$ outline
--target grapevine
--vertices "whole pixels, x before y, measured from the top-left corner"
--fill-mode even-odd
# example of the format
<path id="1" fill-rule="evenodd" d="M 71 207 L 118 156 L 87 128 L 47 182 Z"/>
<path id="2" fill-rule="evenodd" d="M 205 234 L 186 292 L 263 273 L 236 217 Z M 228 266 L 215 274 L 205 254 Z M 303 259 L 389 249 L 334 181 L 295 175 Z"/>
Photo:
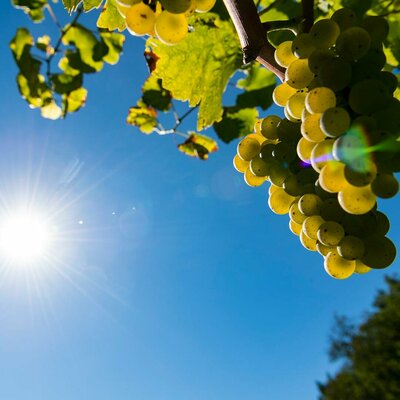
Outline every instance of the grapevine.
<path id="1" fill-rule="evenodd" d="M 396 255 L 395 245 L 387 236 L 390 226 L 388 218 L 377 207 L 377 200 L 395 196 L 400 188 L 394 173 L 399 171 L 400 148 L 398 140 L 400 128 L 400 102 L 393 95 L 398 81 L 392 73 L 382 70 L 386 61 L 382 43 L 388 35 L 388 22 L 381 16 L 367 16 L 359 21 L 352 10 L 344 8 L 336 11 L 329 19 L 321 19 L 314 23 L 308 33 L 301 32 L 292 40 L 279 44 L 275 51 L 275 60 L 285 71 L 284 81 L 274 89 L 273 101 L 284 110 L 285 119 L 275 115 L 258 120 L 252 133 L 240 142 L 233 162 L 236 169 L 243 174 L 245 182 L 250 186 L 261 186 L 266 180 L 270 182 L 268 205 L 275 214 L 289 214 L 289 227 L 307 250 L 319 252 L 324 258 L 324 270 L 335 279 L 346 279 L 355 273 L 363 274 L 375 269 L 386 268 L 392 264 Z"/>

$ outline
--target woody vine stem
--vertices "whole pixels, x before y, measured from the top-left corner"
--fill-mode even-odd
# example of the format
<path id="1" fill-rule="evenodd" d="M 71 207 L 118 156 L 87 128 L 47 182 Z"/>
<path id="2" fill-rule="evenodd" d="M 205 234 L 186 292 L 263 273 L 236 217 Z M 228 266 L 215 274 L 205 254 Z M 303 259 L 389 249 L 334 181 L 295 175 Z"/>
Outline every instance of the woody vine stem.
<path id="1" fill-rule="evenodd" d="M 247 63 L 256 60 L 277 76 L 283 82 L 285 74 L 285 69 L 276 63 L 274 56 L 275 49 L 267 38 L 268 24 L 262 23 L 255 4 L 253 0 L 223 0 L 232 20 L 238 34 L 244 58 L 244 62 Z M 314 17 L 314 0 L 302 0 L 302 16 L 300 20 L 303 32 L 308 32 L 313 23 Z"/>

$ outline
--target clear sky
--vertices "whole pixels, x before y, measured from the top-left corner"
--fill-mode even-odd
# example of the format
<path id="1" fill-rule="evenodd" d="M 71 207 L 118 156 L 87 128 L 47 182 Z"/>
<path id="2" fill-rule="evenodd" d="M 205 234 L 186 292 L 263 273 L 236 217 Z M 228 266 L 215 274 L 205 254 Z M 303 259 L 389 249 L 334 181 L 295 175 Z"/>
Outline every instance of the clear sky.
<path id="1" fill-rule="evenodd" d="M 377 289 L 382 288 L 384 275 L 398 271 L 398 261 L 388 271 L 376 271 L 344 281 L 333 280 L 324 272 L 321 256 L 306 251 L 288 229 L 288 218 L 274 215 L 267 207 L 267 187 L 249 188 L 231 165 L 237 144 L 224 145 L 205 162 L 189 158 L 174 149 L 178 141 L 173 137 L 146 136 L 124 123 L 127 110 L 140 96 L 140 85 L 147 73 L 142 54 L 144 41 L 129 36 L 120 64 L 86 79 L 90 94 L 86 108 L 62 121 L 52 122 L 43 119 L 20 98 L 15 83 L 16 70 L 8 46 L 16 28 L 21 25 L 32 26 L 24 14 L 4 3 L 0 17 L 1 102 L 0 115 L 0 198 L 2 207 L 14 208 L 28 200 L 53 217 L 54 224 L 64 240 L 56 245 L 53 261 L 28 274 L 0 263 L 0 400 L 223 400 L 308 400 L 317 398 L 316 382 L 335 369 L 327 359 L 328 337 L 335 313 L 358 317 L 367 310 Z M 400 245 L 399 199 L 383 201 L 381 207 L 392 219 L 391 238 Z M 45 32 L 45 26 L 38 25 L 34 32 Z"/>

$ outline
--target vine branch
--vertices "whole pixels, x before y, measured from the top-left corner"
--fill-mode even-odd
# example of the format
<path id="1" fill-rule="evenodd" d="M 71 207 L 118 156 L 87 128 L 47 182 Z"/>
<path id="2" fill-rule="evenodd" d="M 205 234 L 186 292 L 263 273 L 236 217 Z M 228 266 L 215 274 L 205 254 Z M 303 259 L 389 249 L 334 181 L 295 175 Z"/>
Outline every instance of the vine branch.
<path id="1" fill-rule="evenodd" d="M 302 0 L 301 3 L 302 6 L 303 22 L 302 24 L 303 32 L 309 32 L 314 22 L 314 0 Z"/>
<path id="2" fill-rule="evenodd" d="M 244 58 L 244 62 L 247 63 L 256 60 L 272 72 L 283 82 L 285 70 L 277 64 L 274 58 L 274 53 L 275 49 L 269 42 L 267 38 L 266 31 L 262 24 L 253 0 L 223 0 L 226 7 L 238 34 Z"/>

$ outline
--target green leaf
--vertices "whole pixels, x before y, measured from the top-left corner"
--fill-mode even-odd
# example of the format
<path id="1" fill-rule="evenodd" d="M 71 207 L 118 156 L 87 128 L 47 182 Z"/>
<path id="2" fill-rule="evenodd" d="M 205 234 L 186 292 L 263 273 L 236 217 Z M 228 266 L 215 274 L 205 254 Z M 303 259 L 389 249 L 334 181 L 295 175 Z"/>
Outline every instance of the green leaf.
<path id="1" fill-rule="evenodd" d="M 53 85 L 53 88 L 56 93 L 62 94 L 71 92 L 81 87 L 83 82 L 83 78 L 81 74 L 76 76 L 65 74 L 53 74 L 51 77 L 51 81 Z"/>
<path id="2" fill-rule="evenodd" d="M 143 133 L 148 134 L 152 133 L 157 125 L 157 111 L 153 108 L 148 106 L 142 102 L 139 101 L 137 106 L 130 108 L 128 114 L 127 119 L 127 123 L 133 126 L 137 126 Z"/>
<path id="3" fill-rule="evenodd" d="M 202 160 L 208 159 L 209 154 L 218 150 L 217 144 L 214 140 L 207 136 L 201 135 L 194 133 L 192 133 L 187 140 L 183 143 L 178 145 L 178 149 L 182 152 L 189 156 L 196 157 Z"/>
<path id="4" fill-rule="evenodd" d="M 42 21 L 44 17 L 43 8 L 47 3 L 47 0 L 12 0 L 12 5 L 13 3 L 14 7 L 22 9 L 34 22 L 38 22 Z"/>
<path id="5" fill-rule="evenodd" d="M 222 95 L 231 76 L 242 63 L 242 56 L 239 45 L 237 35 L 231 23 L 219 20 L 215 14 L 205 14 L 194 21 L 194 32 L 190 33 L 183 41 L 174 46 L 168 46 L 155 39 L 149 39 L 148 44 L 159 58 L 153 74 L 162 80 L 162 86 L 172 94 L 173 98 L 183 101 L 188 101 L 191 108 L 200 103 L 198 115 L 197 129 L 201 130 L 217 121 L 221 120 L 223 111 L 222 106 Z"/>
<path id="6" fill-rule="evenodd" d="M 242 108 L 261 107 L 264 111 L 272 105 L 272 93 L 276 85 L 276 79 L 275 75 L 263 67 L 256 63 L 254 63 L 249 70 L 245 71 L 247 77 L 238 81 L 236 86 L 247 91 L 237 96 L 236 105 Z"/>
<path id="7" fill-rule="evenodd" d="M 41 107 L 49 103 L 53 98 L 52 93 L 50 88 L 46 85 L 44 77 L 41 75 L 34 75 L 28 79 L 28 78 L 21 73 L 17 75 L 17 85 L 21 95 L 27 102 L 33 108 Z"/>
<path id="8" fill-rule="evenodd" d="M 64 6 L 67 10 L 70 13 L 77 10 L 78 5 L 83 1 L 81 0 L 62 0 Z"/>
<path id="9" fill-rule="evenodd" d="M 108 29 L 106 30 L 112 31 L 116 30 L 121 31 L 125 30 L 126 26 L 124 18 L 122 17 L 117 8 L 114 0 L 107 0 L 105 4 L 97 21 L 98 28 Z"/>
<path id="10" fill-rule="evenodd" d="M 83 7 L 85 11 L 86 12 L 87 12 L 95 8 L 99 8 L 103 0 L 83 0 Z"/>
<path id="11" fill-rule="evenodd" d="M 14 59 L 22 74 L 29 80 L 33 79 L 37 79 L 38 74 L 42 63 L 38 60 L 33 58 L 30 52 L 34 42 L 33 38 L 28 30 L 24 28 L 19 28 L 10 43 L 10 47 L 14 57 Z"/>
<path id="12" fill-rule="evenodd" d="M 252 132 L 256 121 L 258 117 L 258 113 L 256 108 L 225 107 L 223 117 L 221 121 L 215 124 L 214 123 L 214 128 L 219 138 L 226 143 L 228 143 L 234 139 L 248 134 Z"/>
<path id="13" fill-rule="evenodd" d="M 151 74 L 145 82 L 142 88 L 143 93 L 142 98 L 143 102 L 147 105 L 161 111 L 168 111 L 171 107 L 171 96 L 170 92 L 164 89 L 161 84 L 161 79 L 157 78 L 155 75 Z"/>
<path id="14" fill-rule="evenodd" d="M 396 61 L 394 61 L 392 57 L 388 57 L 388 62 L 395 67 L 398 67 L 400 60 L 400 21 L 395 19 L 389 19 L 389 34 L 387 40 L 387 46 L 391 52 L 385 49 L 385 54 L 389 53 L 389 56 L 392 55 Z"/>
<path id="15" fill-rule="evenodd" d="M 67 112 L 75 112 L 85 105 L 87 97 L 87 90 L 82 87 L 62 96 L 63 112 L 64 116 Z"/>
<path id="16" fill-rule="evenodd" d="M 114 65 L 118 63 L 121 54 L 123 49 L 123 45 L 125 41 L 125 37 L 123 34 L 108 32 L 100 32 L 100 36 L 107 50 L 106 54 L 103 56 L 103 60 L 109 64 Z"/>
<path id="17" fill-rule="evenodd" d="M 95 49 L 98 43 L 97 39 L 93 33 L 81 25 L 77 24 L 67 28 L 66 32 L 62 39 L 64 45 L 71 45 L 76 46 L 77 52 L 71 51 L 67 51 L 66 57 L 68 60 L 71 67 L 80 71 L 88 73 L 91 72 L 97 72 L 101 70 L 104 62 L 95 60 L 94 56 L 95 54 Z"/>
<path id="18" fill-rule="evenodd" d="M 48 55 L 54 54 L 54 49 L 51 45 L 51 40 L 50 36 L 46 35 L 44 35 L 42 36 L 37 38 L 35 45 L 36 47 L 37 48 L 42 51 Z"/>

